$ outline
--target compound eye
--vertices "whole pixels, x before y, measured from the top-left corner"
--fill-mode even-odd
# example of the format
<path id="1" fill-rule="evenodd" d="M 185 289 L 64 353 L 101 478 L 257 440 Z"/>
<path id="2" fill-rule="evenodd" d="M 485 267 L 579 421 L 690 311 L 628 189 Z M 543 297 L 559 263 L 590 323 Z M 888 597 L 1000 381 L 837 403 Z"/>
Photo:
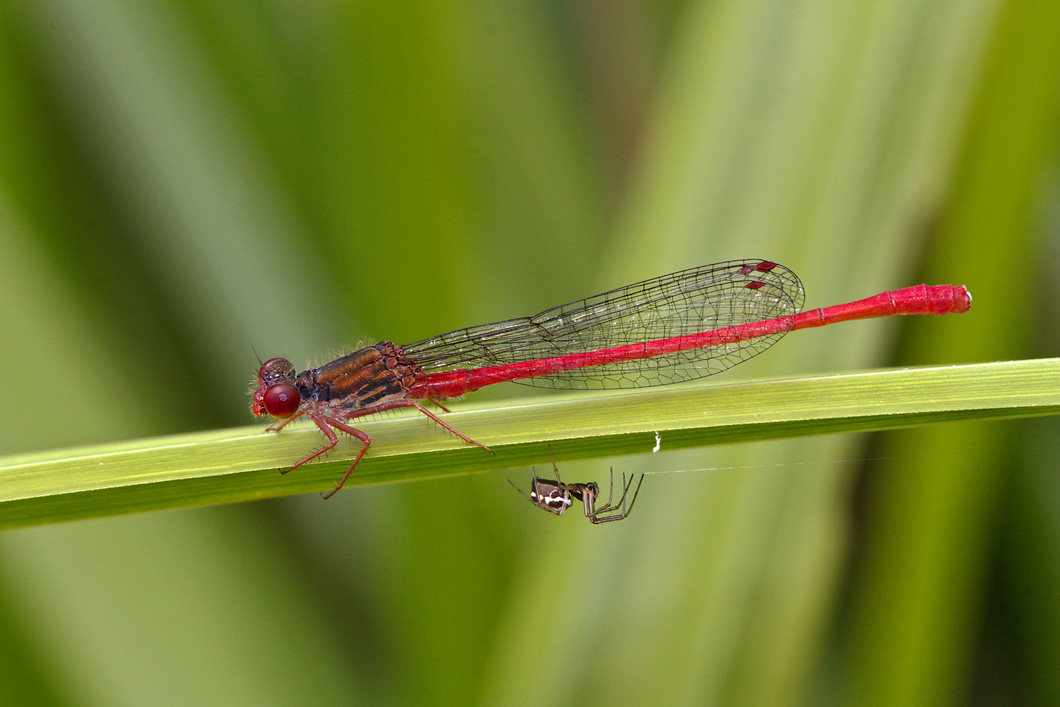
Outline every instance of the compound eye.
<path id="1" fill-rule="evenodd" d="M 287 418 L 297 412 L 301 402 L 300 395 L 296 387 L 282 383 L 272 386 L 263 392 L 263 403 L 266 411 L 271 415 L 278 418 Z"/>

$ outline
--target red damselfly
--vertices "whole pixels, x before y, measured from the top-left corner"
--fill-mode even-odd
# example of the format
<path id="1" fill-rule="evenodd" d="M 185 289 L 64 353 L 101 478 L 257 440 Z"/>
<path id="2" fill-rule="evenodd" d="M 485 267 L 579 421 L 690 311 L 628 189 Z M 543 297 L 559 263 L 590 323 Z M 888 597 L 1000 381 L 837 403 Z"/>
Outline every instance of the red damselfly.
<path id="1" fill-rule="evenodd" d="M 278 418 L 268 429 L 277 431 L 304 414 L 327 436 L 327 444 L 290 467 L 296 469 L 337 445 L 336 429 L 359 439 L 364 445 L 328 497 L 341 488 L 368 448 L 372 438 L 347 422 L 354 418 L 396 408 L 413 407 L 466 442 L 490 450 L 486 446 L 459 433 L 420 403 L 432 404 L 447 412 L 440 402 L 500 382 L 569 389 L 607 389 L 636 388 L 687 381 L 719 373 L 766 350 L 788 331 L 859 319 L 908 314 L 944 314 L 967 312 L 972 300 L 965 286 L 921 285 L 879 294 L 863 300 L 800 313 L 805 300 L 801 282 L 790 269 L 768 260 L 727 261 L 685 270 L 549 309 L 538 315 L 464 328 L 400 347 L 387 340 L 341 357 L 325 365 L 298 373 L 288 360 L 274 357 L 260 366 L 251 412 Z"/>

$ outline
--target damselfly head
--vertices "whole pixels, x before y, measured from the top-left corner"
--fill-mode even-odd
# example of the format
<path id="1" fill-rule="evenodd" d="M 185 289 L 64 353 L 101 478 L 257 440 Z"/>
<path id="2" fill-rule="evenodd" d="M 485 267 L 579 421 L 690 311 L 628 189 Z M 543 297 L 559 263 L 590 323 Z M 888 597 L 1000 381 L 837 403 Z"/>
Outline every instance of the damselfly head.
<path id="1" fill-rule="evenodd" d="M 273 358 L 263 363 L 258 373 L 258 388 L 254 391 L 251 409 L 252 413 L 259 416 L 270 415 L 277 418 L 287 418 L 296 413 L 301 403 L 301 396 L 294 385 L 295 375 L 295 368 L 287 359 Z"/>

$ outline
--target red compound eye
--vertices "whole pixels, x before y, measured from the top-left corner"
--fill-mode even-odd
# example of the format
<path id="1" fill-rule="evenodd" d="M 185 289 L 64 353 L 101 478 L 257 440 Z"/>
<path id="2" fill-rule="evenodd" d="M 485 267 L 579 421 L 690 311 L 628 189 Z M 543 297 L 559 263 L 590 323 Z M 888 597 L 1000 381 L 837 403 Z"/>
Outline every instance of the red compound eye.
<path id="1" fill-rule="evenodd" d="M 281 383 L 273 386 L 264 391 L 263 403 L 266 410 L 270 415 L 279 418 L 291 417 L 298 409 L 301 401 L 299 391 L 293 386 Z"/>

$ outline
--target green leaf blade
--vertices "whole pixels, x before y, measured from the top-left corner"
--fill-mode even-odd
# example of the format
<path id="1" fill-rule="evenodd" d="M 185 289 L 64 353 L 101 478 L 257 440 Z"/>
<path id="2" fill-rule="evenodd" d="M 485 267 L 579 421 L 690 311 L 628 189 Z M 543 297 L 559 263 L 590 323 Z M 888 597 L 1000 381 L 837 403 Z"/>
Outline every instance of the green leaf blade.
<path id="1" fill-rule="evenodd" d="M 545 443 L 552 444 L 564 459 L 651 452 L 658 433 L 662 450 L 845 432 L 869 431 L 953 421 L 1049 415 L 1060 411 L 1060 358 L 996 363 L 886 370 L 704 387 L 664 387 L 626 394 L 554 396 L 537 403 L 466 405 L 444 418 L 455 428 L 494 449 L 492 455 L 464 444 L 419 415 L 364 419 L 357 424 L 374 439 L 371 450 L 348 480 L 346 487 L 433 478 L 541 463 L 546 455 Z M 260 426 L 117 443 L 80 449 L 27 454 L 0 459 L 0 528 L 144 511 L 245 501 L 331 489 L 359 449 L 356 441 L 342 440 L 327 462 L 307 465 L 290 474 L 278 474 L 322 442 L 316 427 L 306 425 L 277 434 L 263 434 Z"/>

